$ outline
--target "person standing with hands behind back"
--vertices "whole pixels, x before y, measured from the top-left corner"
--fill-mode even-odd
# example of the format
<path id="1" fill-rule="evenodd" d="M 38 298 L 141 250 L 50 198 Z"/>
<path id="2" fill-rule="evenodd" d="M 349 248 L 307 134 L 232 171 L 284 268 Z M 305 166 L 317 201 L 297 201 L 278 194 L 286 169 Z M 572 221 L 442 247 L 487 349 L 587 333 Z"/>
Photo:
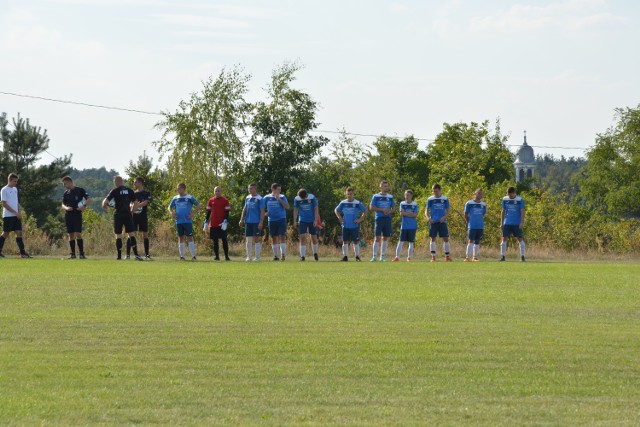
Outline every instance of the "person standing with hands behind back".
<path id="1" fill-rule="evenodd" d="M 82 214 L 87 208 L 91 200 L 88 194 L 83 188 L 75 186 L 71 177 L 67 176 L 62 178 L 62 183 L 65 189 L 62 200 L 62 208 L 65 212 L 65 225 L 67 230 L 70 249 L 70 254 L 68 259 L 76 259 L 76 244 L 78 249 L 80 259 L 85 259 L 84 247 L 82 236 Z"/>

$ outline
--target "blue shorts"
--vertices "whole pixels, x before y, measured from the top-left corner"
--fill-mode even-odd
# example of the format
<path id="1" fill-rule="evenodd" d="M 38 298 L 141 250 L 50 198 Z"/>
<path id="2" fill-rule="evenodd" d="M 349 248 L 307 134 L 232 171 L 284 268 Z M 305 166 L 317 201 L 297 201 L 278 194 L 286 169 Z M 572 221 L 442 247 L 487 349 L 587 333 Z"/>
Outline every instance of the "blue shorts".
<path id="1" fill-rule="evenodd" d="M 177 232 L 179 237 L 185 236 L 189 237 L 193 236 L 193 224 L 191 223 L 178 223 L 180 224 L 176 224 Z"/>
<path id="2" fill-rule="evenodd" d="M 417 230 L 415 229 L 401 229 L 400 234 L 400 241 L 414 243 Z"/>
<path id="3" fill-rule="evenodd" d="M 436 222 L 432 224 L 430 224 L 429 231 L 429 237 L 433 238 L 438 237 L 445 238 L 449 237 L 449 233 L 447 224 L 446 222 L 444 223 Z"/>
<path id="4" fill-rule="evenodd" d="M 518 238 L 522 238 L 523 236 L 523 230 L 518 226 L 520 225 L 503 225 L 502 232 L 502 237 L 506 237 L 507 238 L 513 235 L 514 236 Z"/>
<path id="5" fill-rule="evenodd" d="M 359 228 L 347 228 L 343 227 L 342 230 L 342 237 L 343 243 L 353 242 L 357 244 L 360 240 L 359 235 Z"/>
<path id="6" fill-rule="evenodd" d="M 386 237 L 391 236 L 392 230 L 392 223 L 391 218 L 387 217 L 381 217 L 375 219 L 374 235 L 377 237 L 381 236 Z"/>
<path id="7" fill-rule="evenodd" d="M 268 225 L 269 229 L 269 232 L 272 237 L 275 236 L 286 236 L 287 230 L 287 222 L 285 218 L 279 220 L 269 221 Z"/>
<path id="8" fill-rule="evenodd" d="M 245 223 L 245 236 L 248 237 L 257 237 L 262 235 L 262 230 L 258 227 L 258 223 Z"/>
<path id="9" fill-rule="evenodd" d="M 316 228 L 314 227 L 312 222 L 299 222 L 298 226 L 298 230 L 299 234 L 309 234 L 316 235 L 317 233 Z"/>
<path id="10" fill-rule="evenodd" d="M 468 240 L 473 242 L 476 244 L 480 244 L 480 242 L 483 238 L 484 229 L 469 229 L 468 232 Z"/>

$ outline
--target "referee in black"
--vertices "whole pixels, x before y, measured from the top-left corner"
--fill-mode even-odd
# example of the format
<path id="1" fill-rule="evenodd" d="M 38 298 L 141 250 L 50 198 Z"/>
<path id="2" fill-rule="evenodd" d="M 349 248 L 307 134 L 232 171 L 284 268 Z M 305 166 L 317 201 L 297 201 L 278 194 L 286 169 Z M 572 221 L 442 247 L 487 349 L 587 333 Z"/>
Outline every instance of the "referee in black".
<path id="1" fill-rule="evenodd" d="M 65 212 L 65 223 L 68 235 L 68 239 L 70 248 L 70 254 L 68 259 L 76 259 L 76 244 L 78 249 L 80 259 L 85 259 L 82 235 L 82 214 L 87 208 L 91 200 L 85 189 L 75 186 L 71 177 L 67 176 L 62 178 L 62 183 L 65 189 L 62 199 L 62 208 Z"/>
<path id="2" fill-rule="evenodd" d="M 139 232 L 142 234 L 145 256 L 145 260 L 152 260 L 152 259 L 149 253 L 148 222 L 148 206 L 151 202 L 151 193 L 144 188 L 144 179 L 141 177 L 137 177 L 134 182 L 135 193 L 134 191 L 135 200 L 138 202 L 138 207 L 132 210 L 133 217 L 134 231 Z M 127 260 L 130 256 L 131 246 L 131 240 L 127 238 Z"/>
<path id="3" fill-rule="evenodd" d="M 129 237 L 134 254 L 135 259 L 141 261 L 144 259 L 138 254 L 132 215 L 131 210 L 139 208 L 139 204 L 135 200 L 134 191 L 124 185 L 124 179 L 120 176 L 114 176 L 114 187 L 103 201 L 102 206 L 103 210 L 107 211 L 109 207 L 110 202 L 114 201 L 114 231 L 116 238 L 117 260 L 122 260 L 122 232 L 123 228 Z"/>

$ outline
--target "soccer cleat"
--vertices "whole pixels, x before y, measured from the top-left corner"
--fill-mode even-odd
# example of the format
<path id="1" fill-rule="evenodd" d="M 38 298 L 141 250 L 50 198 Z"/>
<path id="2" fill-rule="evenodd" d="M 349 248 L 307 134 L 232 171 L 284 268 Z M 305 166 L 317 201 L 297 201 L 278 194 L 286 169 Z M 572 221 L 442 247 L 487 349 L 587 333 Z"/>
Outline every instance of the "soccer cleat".
<path id="1" fill-rule="evenodd" d="M 386 262 L 386 260 L 384 256 L 381 256 L 380 258 L 380 262 Z"/>
<path id="2" fill-rule="evenodd" d="M 151 256 L 147 254 L 146 256 L 145 254 L 145 260 L 150 261 L 152 261 L 153 260 Z"/>
<path id="3" fill-rule="evenodd" d="M 33 257 L 28 254 L 28 253 L 25 252 L 20 254 L 20 257 L 24 259 L 29 259 Z"/>
<path id="4" fill-rule="evenodd" d="M 392 261 L 393 262 L 399 262 L 399 258 L 397 256 L 393 258 Z"/>
<path id="5" fill-rule="evenodd" d="M 76 255 L 72 253 L 73 254 L 71 254 L 66 258 L 69 259 L 76 259 Z"/>
<path id="6" fill-rule="evenodd" d="M 408 257 L 406 260 L 406 262 L 412 262 L 412 258 Z"/>
<path id="7" fill-rule="evenodd" d="M 0 258 L 5 258 L 5 257 L 2 253 L 1 251 L 0 253 Z"/>
<path id="8" fill-rule="evenodd" d="M 521 256 L 521 262 L 525 262 L 525 256 Z"/>
<path id="9" fill-rule="evenodd" d="M 473 260 L 471 261 L 475 262 L 479 262 L 479 259 L 477 257 L 473 257 Z"/>
<path id="10" fill-rule="evenodd" d="M 138 255 L 134 255 L 135 260 L 140 261 L 144 261 L 143 257 L 142 257 Z"/>
<path id="11" fill-rule="evenodd" d="M 431 256 L 431 261 L 429 262 L 436 262 L 437 260 L 435 256 Z"/>
<path id="12" fill-rule="evenodd" d="M 445 262 L 452 262 L 452 258 L 449 256 L 445 256 Z"/>
<path id="13" fill-rule="evenodd" d="M 281 261 L 284 262 L 285 261 L 285 257 L 284 254 L 281 258 Z"/>
<path id="14" fill-rule="evenodd" d="M 305 257 L 303 256 L 301 256 L 300 259 L 301 262 L 304 262 L 305 261 Z"/>
<path id="15" fill-rule="evenodd" d="M 117 256 L 116 259 L 117 260 L 122 260 L 122 257 L 121 256 Z"/>
<path id="16" fill-rule="evenodd" d="M 260 258 L 258 257 L 257 257 L 253 260 L 256 262 L 260 262 Z"/>
<path id="17" fill-rule="evenodd" d="M 464 260 L 464 262 L 469 262 L 472 260 L 468 257 L 467 256 Z"/>
<path id="18" fill-rule="evenodd" d="M 315 261 L 319 261 L 319 257 L 317 253 L 314 253 L 314 259 Z"/>
<path id="19" fill-rule="evenodd" d="M 185 258 L 183 257 L 178 258 L 181 260 L 179 261 L 185 261 Z"/>
<path id="20" fill-rule="evenodd" d="M 126 259 L 125 257 L 126 260 L 130 260 L 130 255 L 126 255 Z"/>
<path id="21" fill-rule="evenodd" d="M 79 255 L 79 259 L 86 259 L 86 257 L 84 253 L 82 253 Z"/>
<path id="22" fill-rule="evenodd" d="M 220 260 L 219 256 L 215 256 L 214 259 L 214 261 L 220 261 Z"/>
<path id="23" fill-rule="evenodd" d="M 230 257 L 226 256 L 225 257 L 225 261 L 231 261 Z"/>
<path id="24" fill-rule="evenodd" d="M 348 262 L 348 256 L 342 256 L 344 257 L 340 260 L 343 262 Z"/>
<path id="25" fill-rule="evenodd" d="M 249 257 L 248 256 L 245 260 L 245 262 L 251 262 L 251 258 Z"/>
<path id="26" fill-rule="evenodd" d="M 276 256 L 274 256 L 273 261 L 279 261 L 279 258 Z"/>
<path id="27" fill-rule="evenodd" d="M 375 256 L 371 258 L 370 262 L 376 262 L 377 260 Z"/>
<path id="28" fill-rule="evenodd" d="M 193 256 L 191 260 L 192 261 L 197 261 L 197 260 L 196 256 Z"/>
<path id="29" fill-rule="evenodd" d="M 358 263 L 359 262 L 361 261 L 361 258 L 358 256 L 356 256 L 355 259 Z"/>
<path id="30" fill-rule="evenodd" d="M 504 262 L 506 260 L 504 255 L 502 255 L 499 261 L 502 262 Z"/>

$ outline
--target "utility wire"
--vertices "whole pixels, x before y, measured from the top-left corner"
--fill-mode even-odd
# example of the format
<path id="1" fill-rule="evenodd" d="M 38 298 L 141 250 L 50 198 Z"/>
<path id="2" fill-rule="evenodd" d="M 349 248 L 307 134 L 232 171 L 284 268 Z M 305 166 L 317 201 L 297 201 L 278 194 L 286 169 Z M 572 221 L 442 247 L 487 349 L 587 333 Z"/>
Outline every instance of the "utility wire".
<path id="1" fill-rule="evenodd" d="M 0 91 L 0 94 L 24 98 L 34 99 L 65 104 L 75 105 L 94 108 L 98 108 L 117 111 L 132 112 L 141 114 L 162 116 L 164 113 L 146 111 L 137 109 L 109 106 L 75 101 L 56 99 L 39 96 L 21 94 L 10 92 Z M 311 132 L 329 134 L 343 134 L 351 136 L 364 137 L 379 138 L 386 135 L 367 134 L 339 131 L 325 130 L 319 129 Z M 531 148 L 556 149 L 577 150 L 586 151 L 589 149 L 574 147 L 530 145 Z M 419 141 L 434 142 L 434 139 L 416 137 L 415 139 Z M 520 145 L 512 144 L 506 144 L 507 147 L 520 147 Z M 52 155 L 53 158 L 58 158 Z"/>

